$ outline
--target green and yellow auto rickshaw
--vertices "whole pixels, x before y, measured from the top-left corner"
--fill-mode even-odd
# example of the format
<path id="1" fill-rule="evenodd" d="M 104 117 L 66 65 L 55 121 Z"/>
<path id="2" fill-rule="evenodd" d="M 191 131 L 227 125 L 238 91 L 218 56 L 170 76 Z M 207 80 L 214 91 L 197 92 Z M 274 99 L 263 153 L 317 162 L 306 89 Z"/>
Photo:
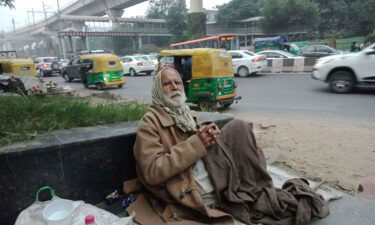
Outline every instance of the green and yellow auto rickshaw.
<path id="1" fill-rule="evenodd" d="M 223 108 L 227 108 L 234 102 L 236 102 L 242 98 L 236 94 L 236 85 L 232 68 L 232 59 L 226 50 L 205 48 L 197 48 L 195 49 L 171 50 L 164 50 L 160 52 L 159 63 L 159 69 L 165 66 L 170 66 L 177 70 L 180 74 L 183 81 L 187 98 L 187 101 L 198 105 L 202 109 L 216 109 L 218 105 Z"/>
<path id="2" fill-rule="evenodd" d="M 118 56 L 110 54 L 92 54 L 88 55 L 75 56 L 67 66 L 62 69 L 62 75 L 66 82 L 70 82 L 74 79 L 80 79 L 85 87 L 88 87 L 94 85 L 99 89 L 103 89 L 107 86 L 117 86 L 120 88 L 125 84 L 125 80 L 123 76 L 122 64 L 121 63 Z"/>
<path id="3" fill-rule="evenodd" d="M 23 75 L 29 75 L 36 76 L 37 74 L 35 66 L 33 61 L 29 59 L 23 59 L 14 58 L 10 59 L 0 59 L 0 73 L 9 73 Z"/>

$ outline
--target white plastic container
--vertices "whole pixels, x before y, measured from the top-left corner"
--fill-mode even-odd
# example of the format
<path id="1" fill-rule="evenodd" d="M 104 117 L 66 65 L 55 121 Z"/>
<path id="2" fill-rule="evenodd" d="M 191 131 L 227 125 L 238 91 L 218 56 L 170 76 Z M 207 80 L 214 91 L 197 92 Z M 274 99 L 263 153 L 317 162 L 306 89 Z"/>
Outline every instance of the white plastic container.
<path id="1" fill-rule="evenodd" d="M 72 223 L 72 218 L 73 206 L 72 201 L 63 199 L 62 199 L 57 198 L 50 203 L 46 205 L 42 213 L 44 219 L 48 225 L 71 225 Z"/>

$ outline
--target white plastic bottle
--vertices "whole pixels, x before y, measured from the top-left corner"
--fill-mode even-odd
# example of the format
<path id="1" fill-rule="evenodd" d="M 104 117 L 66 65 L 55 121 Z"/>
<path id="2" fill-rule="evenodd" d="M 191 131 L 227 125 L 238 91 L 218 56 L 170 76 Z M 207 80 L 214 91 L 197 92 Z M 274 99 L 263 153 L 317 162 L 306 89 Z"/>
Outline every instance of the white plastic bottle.
<path id="1" fill-rule="evenodd" d="M 93 215 L 89 215 L 85 217 L 85 224 L 88 225 L 97 225 L 95 222 L 95 217 Z"/>

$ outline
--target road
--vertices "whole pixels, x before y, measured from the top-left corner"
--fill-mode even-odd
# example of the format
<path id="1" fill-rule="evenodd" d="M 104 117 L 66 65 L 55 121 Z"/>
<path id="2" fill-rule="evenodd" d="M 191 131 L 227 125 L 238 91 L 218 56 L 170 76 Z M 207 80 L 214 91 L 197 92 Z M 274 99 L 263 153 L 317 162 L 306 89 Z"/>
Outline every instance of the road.
<path id="1" fill-rule="evenodd" d="M 246 114 L 284 118 L 316 119 L 335 122 L 339 122 L 365 126 L 375 126 L 375 90 L 359 90 L 349 94 L 334 94 L 329 91 L 327 85 L 322 82 L 311 79 L 309 74 L 264 74 L 252 77 L 242 78 L 235 78 L 238 85 L 238 94 L 244 98 L 237 104 L 233 104 L 231 108 L 225 111 L 235 115 Z M 126 77 L 126 84 L 122 89 L 114 88 L 106 89 L 114 94 L 129 98 L 151 100 L 151 96 L 150 92 L 152 84 L 152 76 Z M 77 80 L 70 83 L 65 83 L 62 78 L 57 76 L 46 79 L 59 83 L 59 85 L 68 85 L 80 92 L 97 92 L 97 89 L 84 89 L 82 85 Z"/>

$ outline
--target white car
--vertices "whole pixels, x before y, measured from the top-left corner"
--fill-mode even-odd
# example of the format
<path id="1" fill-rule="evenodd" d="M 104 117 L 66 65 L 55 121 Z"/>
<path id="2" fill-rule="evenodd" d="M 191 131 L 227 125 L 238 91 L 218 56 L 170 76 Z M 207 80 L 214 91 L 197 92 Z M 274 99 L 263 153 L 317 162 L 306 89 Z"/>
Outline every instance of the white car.
<path id="1" fill-rule="evenodd" d="M 362 87 L 364 86 L 369 87 L 375 87 L 375 44 L 373 44 L 359 52 L 346 54 L 336 55 L 319 58 L 313 68 L 312 78 L 328 83 L 331 90 L 336 93 L 347 93 L 351 91 L 355 86 Z"/>
<path id="2" fill-rule="evenodd" d="M 123 71 L 124 75 L 129 74 L 130 76 L 134 76 L 140 73 L 145 73 L 149 76 L 155 69 L 155 65 L 153 61 L 147 60 L 141 56 L 125 56 L 120 59 L 122 63 Z"/>
<path id="3" fill-rule="evenodd" d="M 267 58 L 267 59 L 282 58 L 280 59 L 293 58 L 304 58 L 306 57 L 296 56 L 288 52 L 280 50 L 265 50 L 263 51 L 257 52 L 258 55 L 261 55 Z"/>
<path id="4" fill-rule="evenodd" d="M 251 74 L 255 74 L 259 72 L 267 67 L 267 62 L 264 56 L 258 55 L 252 52 L 244 50 L 235 50 L 233 51 L 228 51 L 231 56 L 232 56 L 233 70 L 234 74 L 236 74 L 241 77 L 246 77 L 250 75 Z"/>
<path id="5" fill-rule="evenodd" d="M 155 66 L 155 70 L 157 69 L 158 61 L 158 56 L 156 55 L 144 55 L 141 57 L 145 58 L 145 59 L 153 62 Z"/>

